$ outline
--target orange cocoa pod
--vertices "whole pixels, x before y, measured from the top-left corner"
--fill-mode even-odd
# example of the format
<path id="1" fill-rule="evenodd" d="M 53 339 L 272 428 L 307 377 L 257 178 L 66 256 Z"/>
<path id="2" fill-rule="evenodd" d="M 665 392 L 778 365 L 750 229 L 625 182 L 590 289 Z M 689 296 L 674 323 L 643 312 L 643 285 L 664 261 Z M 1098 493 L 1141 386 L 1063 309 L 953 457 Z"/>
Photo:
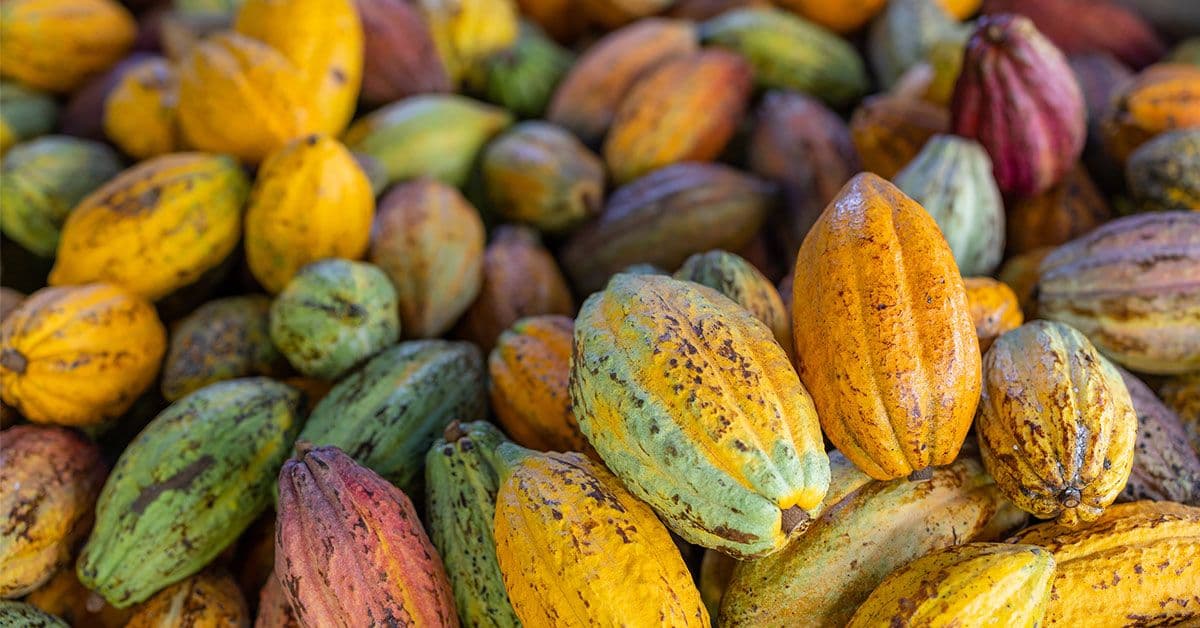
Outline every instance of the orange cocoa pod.
<path id="1" fill-rule="evenodd" d="M 1036 289 L 1040 277 L 1039 268 L 1042 260 L 1050 253 L 1055 250 L 1055 246 L 1045 246 L 1029 250 L 1009 258 L 1001 268 L 998 274 L 999 280 L 1009 286 L 1016 296 L 1021 307 L 1025 320 L 1031 320 L 1037 317 L 1037 296 Z"/>
<path id="2" fill-rule="evenodd" d="M 859 29 L 881 12 L 887 4 L 887 0 L 841 0 L 837 1 L 821 0 L 778 0 L 778 5 L 813 22 L 838 33 L 850 33 Z"/>
<path id="3" fill-rule="evenodd" d="M 1117 93 L 1101 125 L 1106 149 L 1119 161 L 1124 162 L 1139 145 L 1165 131 L 1200 126 L 1200 67 L 1182 63 L 1161 63 L 1147 67 Z"/>
<path id="4" fill-rule="evenodd" d="M 49 614 L 57 616 L 73 626 L 96 628 L 123 628 L 128 623 L 134 609 L 118 609 L 110 605 L 99 595 L 85 588 L 79 580 L 72 563 L 60 570 L 45 584 L 25 597 L 25 602 Z"/>
<path id="5" fill-rule="evenodd" d="M 979 342 L 981 352 L 986 353 L 995 339 L 1006 332 L 1020 326 L 1023 322 L 1024 318 L 1016 295 L 1008 285 L 989 277 L 969 277 L 964 279 L 968 304 Z"/>
<path id="6" fill-rule="evenodd" d="M 157 628 L 161 626 L 170 626 L 182 628 L 232 627 L 248 628 L 250 624 L 250 614 L 244 597 L 235 580 L 227 572 L 210 570 L 197 574 L 164 589 L 136 607 L 126 628 Z"/>
<path id="7" fill-rule="evenodd" d="M 950 116 L 946 108 L 929 102 L 892 94 L 883 94 L 867 98 L 852 115 L 850 123 L 850 134 L 864 169 L 885 178 L 892 178 L 919 153 L 928 139 L 934 135 L 949 132 Z"/>

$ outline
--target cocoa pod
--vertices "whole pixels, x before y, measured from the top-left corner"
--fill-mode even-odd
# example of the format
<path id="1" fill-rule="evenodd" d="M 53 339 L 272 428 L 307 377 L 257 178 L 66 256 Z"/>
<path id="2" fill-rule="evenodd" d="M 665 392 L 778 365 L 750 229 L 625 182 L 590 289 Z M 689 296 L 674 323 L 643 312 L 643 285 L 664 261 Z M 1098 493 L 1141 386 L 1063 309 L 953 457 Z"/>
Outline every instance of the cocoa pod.
<path id="1" fill-rule="evenodd" d="M 690 256 L 673 276 L 677 279 L 690 281 L 712 288 L 735 302 L 765 324 L 773 333 L 777 342 L 790 354 L 792 343 L 791 324 L 789 311 L 784 309 L 783 304 L 775 287 L 762 273 L 742 257 L 722 250 L 715 250 Z"/>
<path id="2" fill-rule="evenodd" d="M 1126 165 L 1126 179 L 1131 194 L 1141 211 L 1185 210 L 1200 210 L 1200 127 L 1167 132 L 1147 142 L 1134 151 Z"/>
<path id="3" fill-rule="evenodd" d="M 1131 397 L 1138 421 L 1138 435 L 1129 480 L 1117 500 L 1123 502 L 1142 500 L 1169 501 L 1195 505 L 1200 504 L 1200 456 L 1192 447 L 1178 415 L 1161 401 L 1147 385 L 1130 373 L 1121 368 L 1120 373 Z"/>
<path id="4" fill-rule="evenodd" d="M 1067 175 L 1063 181 L 1041 194 L 1024 198 L 1010 198 L 1007 207 L 1007 249 L 1010 254 L 1020 254 L 1044 247 L 1056 247 L 1085 234 L 1112 218 L 1113 212 L 1106 198 L 1096 186 L 1086 169 L 1077 165 Z"/>
<path id="5" fill-rule="evenodd" d="M 964 41 L 969 33 L 967 27 L 958 23 L 936 0 L 890 0 L 883 12 L 872 21 L 867 40 L 867 55 L 876 76 L 884 88 L 891 88 L 908 69 L 926 59 L 936 43 L 942 41 Z"/>
<path id="6" fill-rule="evenodd" d="M 671 5 L 675 0 L 579 0 L 576 10 L 580 11 L 591 21 L 607 29 L 611 29 L 660 13 Z"/>
<path id="7" fill-rule="evenodd" d="M 47 583 L 25 596 L 25 602 L 49 614 L 57 616 L 73 626 L 84 626 L 100 628 L 122 628 L 127 625 L 133 609 L 116 609 L 80 583 L 72 565 L 69 564 L 57 572 Z"/>
<path id="8" fill-rule="evenodd" d="M 59 618 L 43 611 L 27 603 L 4 599 L 0 599 L 0 625 L 18 628 L 70 628 L 70 626 Z"/>
<path id="9" fill-rule="evenodd" d="M 254 626 L 256 628 L 301 628 L 301 625 L 279 580 L 272 571 L 267 581 L 262 587 L 259 597 L 257 614 Z"/>
<path id="10" fill-rule="evenodd" d="M 969 309 L 973 320 L 982 353 L 986 353 L 997 337 L 1020 326 L 1023 321 L 1023 315 L 1016 295 L 1008 285 L 989 277 L 965 277 L 964 281 Z"/>
<path id="11" fill-rule="evenodd" d="M 37 0 L 17 0 L 5 3 L 0 18 L 0 74 L 35 89 L 64 93 L 72 92 L 93 75 L 103 72 L 121 59 L 134 43 L 137 25 L 128 10 L 115 0 L 74 0 L 70 2 L 49 2 Z"/>
<path id="12" fill-rule="evenodd" d="M 0 102 L 3 106 L 3 110 L 0 114 L 0 156 L 17 143 L 45 134 L 54 128 L 55 119 L 58 113 L 58 107 L 53 97 L 48 94 L 5 79 L 0 79 Z M 94 135 L 84 139 L 101 139 Z"/>
<path id="13" fill-rule="evenodd" d="M 126 628 L 204 628 L 210 626 L 222 626 L 238 628 L 250 628 L 250 614 L 245 600 L 234 579 L 227 573 L 209 570 L 192 576 L 161 591 L 136 607 Z"/>
<path id="14" fill-rule="evenodd" d="M 105 135 L 126 154 L 138 160 L 181 150 L 182 144 L 177 114 L 178 94 L 178 78 L 173 68 L 165 58 L 154 56 L 141 61 L 122 74 L 105 99 L 103 122 Z"/>
<path id="15" fill-rule="evenodd" d="M 488 99 L 523 117 L 533 118 L 542 117 L 557 86 L 570 69 L 574 58 L 570 52 L 553 41 L 532 25 L 523 24 L 517 41 L 511 48 L 494 54 L 483 61 L 479 89 Z"/>
<path id="16" fill-rule="evenodd" d="M 1107 52 L 1133 68 L 1139 69 L 1160 59 L 1166 52 L 1166 45 L 1153 29 L 1136 11 L 1107 0 L 987 0 L 984 5 L 984 13 L 1016 13 L 1028 17 L 1040 31 L 1065 54 L 1096 52 Z"/>
<path id="17" fill-rule="evenodd" d="M 932 136 L 949 132 L 950 118 L 948 110 L 932 103 L 888 94 L 882 94 L 866 98 L 851 116 L 850 133 L 864 170 L 889 179 L 893 177 L 917 155 Z"/>
<path id="18" fill-rule="evenodd" d="M 1161 63 L 1146 68 L 1114 94 L 1102 123 L 1105 147 L 1122 164 L 1137 147 L 1161 133 L 1176 129 L 1200 126 L 1200 67 L 1175 63 Z"/>
<path id="19" fill-rule="evenodd" d="M 428 28 L 416 6 L 402 0 L 354 0 L 363 28 L 363 73 L 361 93 L 362 100 L 369 105 L 379 105 L 399 100 L 419 93 L 451 91 L 451 84 Z"/>

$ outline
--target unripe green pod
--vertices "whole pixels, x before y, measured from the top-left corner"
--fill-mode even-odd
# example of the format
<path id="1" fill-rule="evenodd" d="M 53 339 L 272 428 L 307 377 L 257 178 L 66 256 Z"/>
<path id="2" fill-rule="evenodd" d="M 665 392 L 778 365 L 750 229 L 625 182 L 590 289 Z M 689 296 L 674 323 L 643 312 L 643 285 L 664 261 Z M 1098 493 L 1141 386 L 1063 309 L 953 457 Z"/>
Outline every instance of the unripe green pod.
<path id="1" fill-rule="evenodd" d="M 571 53 L 547 37 L 535 25 L 524 23 L 521 28 L 519 37 L 513 46 L 484 60 L 482 71 L 482 85 L 478 86 L 488 100 L 500 105 L 522 117 L 537 118 L 542 116 L 557 85 L 572 66 L 573 58 Z"/>
<path id="2" fill-rule="evenodd" d="M 0 156 L 19 142 L 44 134 L 53 129 L 58 112 L 58 108 L 54 99 L 51 95 L 24 86 L 12 81 L 0 80 Z"/>

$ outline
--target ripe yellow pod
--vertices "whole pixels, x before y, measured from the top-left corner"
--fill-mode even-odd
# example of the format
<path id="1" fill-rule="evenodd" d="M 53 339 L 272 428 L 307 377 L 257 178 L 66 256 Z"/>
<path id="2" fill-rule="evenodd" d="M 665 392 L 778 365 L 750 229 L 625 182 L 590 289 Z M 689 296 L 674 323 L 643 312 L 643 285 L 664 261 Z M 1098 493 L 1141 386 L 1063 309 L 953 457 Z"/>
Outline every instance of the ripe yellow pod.
<path id="1" fill-rule="evenodd" d="M 836 447 L 868 475 L 881 480 L 927 473 L 928 468 L 952 463 L 971 425 L 981 386 L 979 345 L 967 303 L 965 288 L 950 250 L 934 219 L 918 204 L 875 174 L 861 173 L 849 181 L 813 226 L 800 248 L 795 268 L 792 314 L 798 370 L 815 403 L 823 430 Z"/>
<path id="2" fill-rule="evenodd" d="M 181 145 L 177 116 L 178 86 L 176 74 L 171 64 L 163 57 L 152 57 L 138 63 L 122 75 L 105 100 L 103 120 L 104 131 L 108 138 L 125 153 L 139 160 L 177 151 Z"/>
<path id="3" fill-rule="evenodd" d="M 506 442 L 497 449 L 501 465 L 494 524 L 497 557 L 510 601 L 523 624 L 532 628 L 578 622 L 593 625 L 709 627 L 709 617 L 686 566 L 667 531 L 647 506 L 633 497 L 607 469 L 578 453 L 537 453 Z"/>
<path id="4" fill-rule="evenodd" d="M 135 608 L 126 628 L 164 628 L 169 627 L 198 628 L 247 627 L 250 623 L 250 615 L 244 596 L 234 579 L 226 573 L 207 570 L 164 589 Z"/>
<path id="5" fill-rule="evenodd" d="M 279 293 L 299 269 L 311 262 L 327 258 L 360 259 L 367 250 L 375 207 L 374 198 L 369 181 L 348 150 L 337 140 L 324 136 L 310 135 L 292 141 L 269 156 L 260 169 L 251 192 L 245 219 L 245 247 L 247 262 L 253 275 L 270 294 Z"/>
<path id="6" fill-rule="evenodd" d="M 116 0 L 6 0 L 0 7 L 0 75 L 15 79 L 28 87 L 55 92 L 71 92 L 92 75 L 103 71 L 121 59 L 134 42 L 137 26 L 132 16 Z"/>
<path id="7" fill-rule="evenodd" d="M 0 361 L 3 402 L 14 407 L 31 422 L 90 427 L 121 415 L 155 379 L 166 347 L 166 332 L 151 304 L 109 283 L 74 287 L 46 288 L 33 294 L 3 322 Z"/>
<path id="8" fill-rule="evenodd" d="M 986 353 L 996 338 L 1005 333 L 1020 326 L 1024 319 L 1022 311 L 1016 295 L 1008 285 L 989 277 L 966 277 L 964 282 L 969 310 L 974 323 L 981 352 Z"/>
<path id="9" fill-rule="evenodd" d="M 452 82 L 456 83 L 465 77 L 478 62 L 491 55 L 509 48 L 517 39 L 519 26 L 516 6 L 512 0 L 417 0 L 416 3 L 422 11 L 444 66 Z"/>

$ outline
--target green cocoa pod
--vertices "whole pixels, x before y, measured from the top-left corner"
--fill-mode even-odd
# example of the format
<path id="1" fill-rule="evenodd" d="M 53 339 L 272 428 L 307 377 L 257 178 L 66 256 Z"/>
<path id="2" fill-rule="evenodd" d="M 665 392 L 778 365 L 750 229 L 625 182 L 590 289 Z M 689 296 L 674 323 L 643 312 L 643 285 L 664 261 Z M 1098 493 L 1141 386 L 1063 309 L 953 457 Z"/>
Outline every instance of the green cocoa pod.
<path id="1" fill-rule="evenodd" d="M 1186 210 L 1200 210 L 1200 129 L 1190 128 L 1164 133 L 1140 146 L 1131 156 L 1126 167 L 1126 176 L 1130 192 L 1141 211 Z"/>
<path id="2" fill-rule="evenodd" d="M 457 95 L 427 94 L 407 98 L 381 108 L 363 117 L 348 129 L 343 142 L 353 151 L 364 154 L 378 161 L 386 173 L 389 184 L 426 175 L 459 188 L 465 183 L 479 151 L 490 138 L 511 124 L 513 115 L 504 110 Z"/>
<path id="3" fill-rule="evenodd" d="M 287 374 L 287 363 L 271 341 L 269 330 L 270 299 L 260 295 L 249 295 L 215 300 L 203 305 L 178 323 L 172 331 L 169 349 L 163 367 L 161 389 L 164 399 L 173 401 L 214 382 L 255 375 L 280 376 Z"/>
<path id="4" fill-rule="evenodd" d="M 965 41 L 969 35 L 971 28 L 958 23 L 944 10 L 938 0 L 894 0 L 889 2 L 883 12 L 874 18 L 867 37 L 867 55 L 876 77 L 885 88 L 890 88 L 907 69 L 925 60 L 936 43 L 943 41 Z"/>
<path id="5" fill-rule="evenodd" d="M 122 168 L 121 160 L 114 150 L 102 143 L 66 136 L 46 136 L 16 146 L 6 153 L 0 171 L 0 225 L 6 235 L 31 252 L 42 257 L 52 257 L 57 247 L 60 231 L 69 212 L 88 194 L 119 173 Z"/>
<path id="6" fill-rule="evenodd" d="M 1005 242 L 1005 209 L 992 172 L 992 164 L 985 150 L 972 140 L 950 135 L 936 135 L 929 139 L 915 158 L 895 176 L 894 183 L 904 192 L 923 206 L 936 221 L 949 245 L 962 275 L 991 275 L 1003 257 Z"/>
<path id="7" fill-rule="evenodd" d="M 541 30 L 529 23 L 523 23 L 517 40 L 513 46 L 484 60 L 481 76 L 476 89 L 484 94 L 487 99 L 524 118 L 537 118 L 542 116 L 557 85 L 572 66 L 573 54 L 543 34 Z"/>
<path id="8" fill-rule="evenodd" d="M 722 250 L 715 250 L 689 257 L 674 275 L 676 279 L 690 281 L 712 288 L 734 301 L 768 326 L 781 346 L 790 351 L 792 340 L 790 328 L 790 314 L 784 307 L 777 289 L 760 271 L 742 257 Z"/>
<path id="9" fill-rule="evenodd" d="M 70 628 L 68 624 L 56 616 L 49 614 L 30 604 L 11 600 L 0 600 L 0 627 L 5 628 Z"/>
<path id="10" fill-rule="evenodd" d="M 794 14 L 779 9 L 755 7 L 727 11 L 703 23 L 700 28 L 700 35 L 703 43 L 729 49 L 743 56 L 753 65 L 756 83 L 763 88 L 785 89 L 810 94 L 834 106 L 847 105 L 867 93 L 868 79 L 861 58 L 848 42 L 835 34 Z"/>
<path id="11" fill-rule="evenodd" d="M 498 482 L 498 473 L 492 462 L 497 446 L 508 441 L 498 429 L 489 423 L 481 422 L 452 423 L 430 449 L 426 457 L 427 514 L 432 541 L 442 558 L 454 595 L 460 621 L 468 626 L 517 627 L 521 625 L 509 601 L 497 560 L 493 530 Z"/>
<path id="12" fill-rule="evenodd" d="M 266 378 L 245 378 L 213 384 L 184 397 L 160 413 L 125 449 L 104 485 L 96 509 L 96 523 L 78 561 L 77 572 L 81 582 L 119 609 L 143 601 L 158 591 L 199 571 L 236 539 L 270 503 L 272 487 L 299 429 L 300 391 Z"/>
<path id="13" fill-rule="evenodd" d="M 400 325 L 396 292 L 386 274 L 372 264 L 332 258 L 311 263 L 301 269 L 272 303 L 269 318 L 270 338 L 291 364 L 304 375 L 326 379 L 336 379 L 353 367 L 399 339 Z"/>
<path id="14" fill-rule="evenodd" d="M 53 129 L 58 112 L 57 104 L 51 95 L 23 86 L 15 82 L 0 79 L 0 156 L 17 143 L 46 133 Z"/>
<path id="15" fill-rule="evenodd" d="M 529 224 L 545 232 L 558 232 L 570 229 L 597 214 L 602 209 L 605 178 L 603 165 L 599 158 L 570 133 L 562 128 L 540 120 L 520 123 L 504 133 L 488 146 L 482 157 L 483 180 L 494 210 L 507 220 Z"/>
<path id="16" fill-rule="evenodd" d="M 452 420 L 471 421 L 485 419 L 487 409 L 482 355 L 472 343 L 437 340 L 422 340 L 401 343 L 384 351 L 335 385 L 313 410 L 300 436 L 316 446 L 337 446 L 361 464 L 370 468 L 408 493 L 422 471 L 425 454 L 434 440 Z"/>

